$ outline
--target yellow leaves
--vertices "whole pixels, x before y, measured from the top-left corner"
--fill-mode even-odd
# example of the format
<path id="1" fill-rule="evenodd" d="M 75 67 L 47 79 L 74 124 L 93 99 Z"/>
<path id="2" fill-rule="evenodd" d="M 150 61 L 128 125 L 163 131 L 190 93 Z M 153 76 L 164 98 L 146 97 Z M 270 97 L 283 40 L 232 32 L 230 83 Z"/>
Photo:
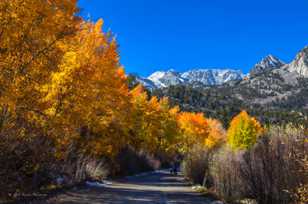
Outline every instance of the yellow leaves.
<path id="1" fill-rule="evenodd" d="M 178 107 L 171 108 L 167 98 L 163 98 L 159 100 L 157 97 L 151 97 L 149 100 L 145 91 L 144 93 L 143 87 L 139 85 L 130 92 L 131 96 L 132 107 L 132 111 L 131 115 L 132 121 L 131 129 L 133 133 L 132 138 L 131 144 L 136 148 L 143 148 L 152 153 L 160 151 L 164 152 L 165 151 L 175 151 L 175 144 L 177 143 L 178 137 L 177 115 L 179 111 Z"/>
<path id="2" fill-rule="evenodd" d="M 70 41 L 79 22 L 74 15 L 77 10 L 76 4 L 72 1 L 52 1 L 52 4 L 42 0 L 2 0 L 0 3 L 0 19 L 1 35 L 0 46 L 1 50 L 0 57 L 0 83 L 3 88 L 0 99 L 1 103 L 10 105 L 13 109 L 19 110 L 17 114 L 25 120 L 42 125 L 46 123 L 42 121 L 48 119 L 43 116 L 45 111 L 49 108 L 43 99 L 48 92 L 50 87 L 45 85 L 52 79 L 51 73 L 59 72 L 58 66 L 62 59 L 63 55 L 65 41 Z"/>
<path id="3" fill-rule="evenodd" d="M 230 124 L 230 126 L 227 133 L 227 140 L 229 145 L 234 149 L 245 149 L 249 148 L 256 143 L 258 137 L 262 134 L 263 130 L 263 129 L 260 123 L 254 118 L 249 116 L 247 112 L 243 111 L 233 118 Z"/>
<path id="4" fill-rule="evenodd" d="M 130 91 L 131 97 L 132 95 L 132 100 L 138 100 L 136 99 L 142 96 L 143 98 L 144 96 L 147 97 L 147 95 L 144 91 L 144 90 L 143 86 L 139 84 L 139 85 L 134 88 L 134 89 Z"/>
<path id="5" fill-rule="evenodd" d="M 81 126 L 86 126 L 89 134 L 85 137 L 91 137 L 91 139 L 79 140 L 82 144 L 82 151 L 96 156 L 106 154 L 115 153 L 121 146 L 125 145 L 125 141 L 119 140 L 115 144 L 112 138 L 116 138 L 115 134 L 122 134 L 121 136 L 127 140 L 126 135 L 129 118 L 130 95 L 126 83 L 126 78 L 124 70 L 118 63 L 118 59 L 117 48 L 115 42 L 109 41 L 105 34 L 101 32 L 102 21 L 98 21 L 96 24 L 84 23 L 81 29 L 75 36 L 73 41 L 69 41 L 63 48 L 67 49 L 63 57 L 58 70 L 51 75 L 51 79 L 48 85 L 48 93 L 44 100 L 49 103 L 49 108 L 46 113 L 53 114 L 54 116 L 53 120 L 69 125 L 73 129 L 78 130 Z M 116 132 L 114 126 L 121 130 Z"/>
<path id="6" fill-rule="evenodd" d="M 177 117 L 178 113 L 179 115 L 180 109 L 178 106 L 176 106 L 174 107 L 169 110 L 169 114 L 174 117 Z"/>
<path id="7" fill-rule="evenodd" d="M 56 156 L 60 157 L 74 145 L 79 152 L 97 156 L 105 155 L 113 156 L 125 146 L 130 145 L 137 149 L 145 149 L 152 153 L 178 151 L 180 144 L 186 152 L 193 144 L 200 144 L 205 148 L 213 148 L 223 141 L 225 132 L 218 121 L 205 118 L 202 113 L 181 113 L 179 107 L 171 107 L 167 98 L 149 97 L 141 85 L 129 91 L 127 85 L 125 72 L 119 61 L 118 46 L 115 40 L 111 38 L 110 33 L 102 32 L 103 20 L 99 20 L 95 23 L 85 22 L 74 16 L 77 10 L 76 1 L 70 0 L 23 0 L 2 0 L 0 4 L 0 10 L 7 8 L 10 12 L 0 12 L 0 26 L 3 31 L 0 46 L 3 50 L 0 55 L 0 84 L 4 91 L 1 92 L 0 103 L 7 105 L 23 119 L 36 125 L 36 130 L 41 130 L 40 134 L 46 134 L 54 140 L 57 151 Z M 260 128 L 257 122 L 252 119 L 251 122 L 256 129 Z"/>
<path id="8" fill-rule="evenodd" d="M 53 85 L 57 84 L 59 86 L 64 83 L 71 78 L 72 78 L 72 72 L 76 70 L 80 67 L 80 63 L 77 60 L 77 53 L 73 51 L 69 51 L 64 54 L 61 65 L 59 67 L 59 71 L 52 74 L 52 81 Z"/>
<path id="9" fill-rule="evenodd" d="M 94 27 L 94 32 L 97 33 L 101 34 L 102 32 L 102 28 L 104 21 L 103 23 L 103 19 L 99 19 L 96 23 Z"/>

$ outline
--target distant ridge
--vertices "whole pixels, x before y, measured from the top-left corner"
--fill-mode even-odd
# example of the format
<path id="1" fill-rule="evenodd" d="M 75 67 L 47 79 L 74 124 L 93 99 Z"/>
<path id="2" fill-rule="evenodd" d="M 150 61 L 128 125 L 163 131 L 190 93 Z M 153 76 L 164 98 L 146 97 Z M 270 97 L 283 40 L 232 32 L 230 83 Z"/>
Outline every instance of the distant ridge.
<path id="1" fill-rule="evenodd" d="M 279 74 L 286 84 L 293 84 L 297 82 L 297 78 L 300 77 L 308 78 L 308 45 L 298 53 L 293 61 L 289 64 L 287 64 L 278 58 L 272 55 L 271 54 L 265 57 L 259 62 L 255 64 L 247 75 L 243 74 L 241 70 L 237 69 L 221 68 L 214 69 L 210 68 L 201 68 L 191 69 L 185 72 L 178 72 L 173 69 L 165 71 L 157 71 L 153 73 L 148 77 L 144 77 L 136 76 L 136 81 L 141 84 L 147 89 L 152 90 L 162 88 L 166 88 L 170 86 L 181 85 L 206 86 L 213 86 L 222 85 L 231 82 L 241 81 L 244 79 L 250 78 L 252 79 L 267 72 L 271 72 Z"/>
<path id="2" fill-rule="evenodd" d="M 137 77 L 137 81 L 147 87 L 151 89 L 160 88 L 164 88 L 168 87 L 172 85 L 187 84 L 209 85 L 211 86 L 216 85 L 220 85 L 226 83 L 230 81 L 238 80 L 242 80 L 245 76 L 240 70 L 226 69 L 194 69 L 181 73 L 171 69 L 167 71 L 159 71 L 155 72 L 146 78 L 141 77 Z"/>

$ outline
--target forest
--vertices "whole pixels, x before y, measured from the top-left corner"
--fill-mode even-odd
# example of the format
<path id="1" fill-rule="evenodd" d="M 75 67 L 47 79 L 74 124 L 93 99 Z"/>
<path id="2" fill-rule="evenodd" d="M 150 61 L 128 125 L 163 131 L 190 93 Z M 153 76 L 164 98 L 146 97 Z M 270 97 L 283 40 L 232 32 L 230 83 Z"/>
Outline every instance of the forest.
<path id="1" fill-rule="evenodd" d="M 78 15 L 79 11 L 76 0 L 1 0 L 0 5 L 0 186 L 0 200 L 8 201 L 37 192 L 78 184 L 90 179 L 99 180 L 108 176 L 115 177 L 137 173 L 141 171 L 168 167 L 175 158 L 181 158 L 184 174 L 188 179 L 203 186 L 209 194 L 214 194 L 227 202 L 236 202 L 245 198 L 255 199 L 260 203 L 307 203 L 308 184 L 307 131 L 306 127 L 289 125 L 279 126 L 265 126 L 244 110 L 238 111 L 227 126 L 216 119 L 202 113 L 184 111 L 181 107 L 171 105 L 168 98 L 152 96 L 140 85 L 130 87 L 125 70 L 121 65 L 117 42 L 111 32 L 103 32 L 103 20 L 93 22 L 84 20 Z"/>

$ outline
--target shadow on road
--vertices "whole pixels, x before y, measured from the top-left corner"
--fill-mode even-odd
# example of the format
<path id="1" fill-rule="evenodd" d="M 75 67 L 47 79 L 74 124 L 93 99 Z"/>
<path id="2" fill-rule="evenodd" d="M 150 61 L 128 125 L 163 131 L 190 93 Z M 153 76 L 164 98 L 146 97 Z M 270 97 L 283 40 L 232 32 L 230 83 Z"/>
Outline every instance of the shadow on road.
<path id="1" fill-rule="evenodd" d="M 111 204 L 191 204 L 206 204 L 210 203 L 210 200 L 193 191 L 187 182 L 185 182 L 182 176 L 175 176 L 166 171 L 161 171 L 138 177 L 132 177 L 115 181 L 113 184 L 107 187 L 100 188 L 96 187 L 84 187 L 70 191 L 46 201 L 37 203 L 38 204 Z"/>

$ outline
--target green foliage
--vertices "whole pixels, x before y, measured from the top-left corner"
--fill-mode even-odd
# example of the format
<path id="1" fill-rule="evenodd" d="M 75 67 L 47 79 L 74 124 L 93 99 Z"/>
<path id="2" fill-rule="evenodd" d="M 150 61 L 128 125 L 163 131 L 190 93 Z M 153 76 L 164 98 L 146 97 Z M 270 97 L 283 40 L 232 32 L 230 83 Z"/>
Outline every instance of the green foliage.
<path id="1" fill-rule="evenodd" d="M 291 123 L 295 125 L 307 125 L 308 112 L 306 104 L 308 104 L 308 79 L 303 78 L 299 79 L 297 84 L 292 85 L 286 84 L 284 80 L 278 74 L 272 73 L 264 73 L 254 78 L 253 82 L 249 81 L 234 82 L 229 84 L 225 84 L 220 86 L 204 86 L 178 85 L 152 91 L 152 94 L 161 97 L 169 97 L 171 104 L 180 106 L 182 111 L 203 112 L 206 116 L 220 120 L 223 124 L 227 128 L 232 118 L 242 110 L 246 110 L 263 124 L 269 125 L 273 124 L 284 125 Z M 288 96 L 288 92 L 293 94 Z M 284 95 L 284 97 L 279 97 Z"/>
<path id="2" fill-rule="evenodd" d="M 230 124 L 230 126 L 227 133 L 227 141 L 230 146 L 234 149 L 247 149 L 254 145 L 256 142 L 258 137 L 262 131 L 262 128 L 259 122 L 254 119 L 254 118 L 250 117 L 246 111 L 242 111 L 242 112 L 233 118 Z"/>

